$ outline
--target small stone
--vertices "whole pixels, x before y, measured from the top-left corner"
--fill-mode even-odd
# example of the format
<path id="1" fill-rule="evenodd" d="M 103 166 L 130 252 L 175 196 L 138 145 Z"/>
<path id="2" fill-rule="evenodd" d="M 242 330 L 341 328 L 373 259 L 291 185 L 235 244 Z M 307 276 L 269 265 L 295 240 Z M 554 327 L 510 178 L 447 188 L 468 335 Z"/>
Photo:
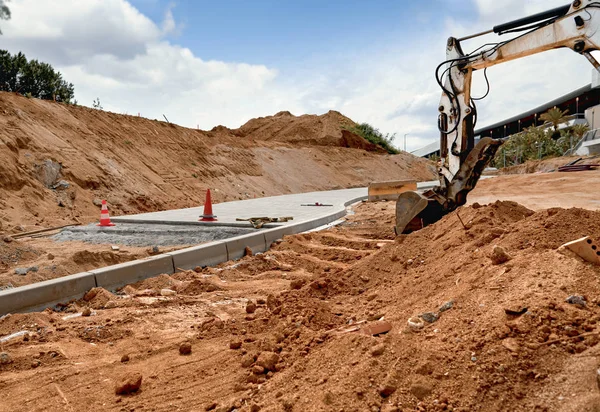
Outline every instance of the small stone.
<path id="1" fill-rule="evenodd" d="M 596 379 L 598 388 L 600 389 L 600 369 L 597 369 L 596 374 Z"/>
<path id="2" fill-rule="evenodd" d="M 191 343 L 187 342 L 185 342 L 180 345 L 179 350 L 180 355 L 187 355 L 191 354 L 192 350 L 192 348 Z"/>
<path id="3" fill-rule="evenodd" d="M 120 249 L 120 247 L 115 245 L 112 245 L 111 248 L 111 250 L 115 251 L 119 251 Z"/>
<path id="4" fill-rule="evenodd" d="M 93 204 L 97 206 L 97 207 L 101 207 L 102 205 L 102 200 L 98 198 L 94 198 L 93 200 Z"/>
<path id="5" fill-rule="evenodd" d="M 164 288 L 166 289 L 161 289 L 160 294 L 163 296 L 173 296 L 177 295 L 177 292 L 171 289 Z"/>
<path id="6" fill-rule="evenodd" d="M 92 289 L 91 289 L 87 292 L 84 294 L 83 298 L 85 301 L 89 301 L 93 299 L 98 293 L 100 289 L 101 288 L 94 288 Z"/>
<path id="7" fill-rule="evenodd" d="M 565 301 L 570 304 L 578 305 L 582 306 L 586 306 L 586 301 L 584 296 L 576 295 L 570 295 Z"/>
<path id="8" fill-rule="evenodd" d="M 246 305 L 245 311 L 246 309 L 246 313 L 251 314 L 255 312 L 257 308 L 257 305 L 253 302 L 249 301 Z"/>
<path id="9" fill-rule="evenodd" d="M 130 359 L 130 358 L 128 354 L 123 354 L 125 355 L 122 355 L 121 359 L 121 363 L 125 363 L 129 361 Z"/>
<path id="10" fill-rule="evenodd" d="M 90 308 L 88 307 L 86 307 L 82 312 L 82 316 L 84 317 L 88 317 L 90 316 L 92 312 Z"/>
<path id="11" fill-rule="evenodd" d="M 439 317 L 438 316 L 436 313 L 431 312 L 428 312 L 417 315 L 420 316 L 418 317 L 429 323 L 433 323 L 437 321 Z"/>
<path id="12" fill-rule="evenodd" d="M 118 395 L 127 394 L 138 391 L 141 385 L 142 381 L 142 375 L 139 373 L 129 373 L 121 378 L 120 382 L 116 385 L 115 389 L 115 393 Z"/>
<path id="13" fill-rule="evenodd" d="M 454 302 L 455 301 L 451 300 L 442 305 L 438 310 L 439 313 L 445 312 L 453 307 Z"/>
<path id="14" fill-rule="evenodd" d="M 252 373 L 254 373 L 256 375 L 260 375 L 265 373 L 265 368 L 261 366 L 257 365 L 256 365 L 252 367 Z"/>
<path id="15" fill-rule="evenodd" d="M 104 309 L 109 309 L 116 308 L 118 306 L 116 301 L 112 300 L 110 300 L 104 305 Z"/>
<path id="16" fill-rule="evenodd" d="M 245 368 L 252 366 L 254 364 L 255 360 L 253 356 L 249 354 L 247 354 L 243 356 L 241 362 L 241 366 Z"/>
<path id="17" fill-rule="evenodd" d="M 152 248 L 152 252 L 153 254 L 157 254 L 161 251 L 160 250 L 158 246 L 153 246 Z"/>
<path id="18" fill-rule="evenodd" d="M 14 239 L 10 236 L 5 236 L 4 238 L 3 236 L 3 241 L 7 243 L 9 243 L 13 242 Z"/>
<path id="19" fill-rule="evenodd" d="M 393 384 L 391 383 L 387 383 L 382 385 L 381 385 L 378 390 L 380 395 L 383 397 L 387 397 L 389 396 L 396 391 L 397 387 Z"/>
<path id="20" fill-rule="evenodd" d="M 16 268 L 14 272 L 15 272 L 15 274 L 23 276 L 27 274 L 28 272 L 28 268 Z"/>
<path id="21" fill-rule="evenodd" d="M 408 259 L 406 262 L 407 265 L 412 265 L 414 263 L 413 259 Z"/>
<path id="22" fill-rule="evenodd" d="M 371 355 L 377 357 L 375 356 L 379 356 L 383 354 L 385 350 L 385 344 L 381 343 L 372 347 L 370 351 Z"/>
<path id="23" fill-rule="evenodd" d="M 276 371 L 276 366 L 279 361 L 279 357 L 276 353 L 270 352 L 262 352 L 257 359 L 256 362 L 257 365 L 261 366 L 267 370 L 272 371 Z"/>
<path id="24" fill-rule="evenodd" d="M 290 282 L 290 288 L 294 290 L 298 290 L 302 288 L 302 287 L 305 283 L 305 281 L 301 279 L 295 279 Z"/>
<path id="25" fill-rule="evenodd" d="M 218 405 L 216 402 L 214 402 L 207 404 L 207 406 L 205 407 L 205 411 L 210 411 L 216 409 Z"/>
<path id="26" fill-rule="evenodd" d="M 254 253 L 253 252 L 251 248 L 247 246 L 245 248 L 245 256 L 253 256 Z"/>
<path id="27" fill-rule="evenodd" d="M 55 257 L 52 253 L 48 253 L 47 255 L 47 259 L 50 260 L 54 260 L 55 258 Z"/>
<path id="28" fill-rule="evenodd" d="M 8 364 L 12 362 L 12 360 L 9 354 L 5 352 L 1 352 L 0 355 L 0 364 L 4 365 Z"/>
<path id="29" fill-rule="evenodd" d="M 493 249 L 492 253 L 490 257 L 492 264 L 497 265 L 504 263 L 510 260 L 512 258 L 511 257 L 502 246 L 495 245 Z"/>
<path id="30" fill-rule="evenodd" d="M 250 408 L 250 412 L 259 412 L 261 408 L 260 407 L 260 406 L 256 404 L 252 404 Z"/>
<path id="31" fill-rule="evenodd" d="M 35 359 L 31 362 L 31 368 L 36 368 L 40 366 L 41 364 L 41 362 L 39 360 Z"/>
<path id="32" fill-rule="evenodd" d="M 239 339 L 234 339 L 232 340 L 231 340 L 229 345 L 230 349 L 236 350 L 241 348 L 242 344 L 242 341 Z"/>

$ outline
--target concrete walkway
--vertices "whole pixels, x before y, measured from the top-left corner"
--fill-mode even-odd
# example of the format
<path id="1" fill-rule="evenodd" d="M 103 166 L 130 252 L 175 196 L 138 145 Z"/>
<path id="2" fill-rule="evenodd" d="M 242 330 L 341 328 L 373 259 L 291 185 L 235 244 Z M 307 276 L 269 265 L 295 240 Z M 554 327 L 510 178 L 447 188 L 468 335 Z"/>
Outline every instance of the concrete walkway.
<path id="1" fill-rule="evenodd" d="M 198 222 L 199 217 L 203 212 L 203 206 L 190 208 L 115 217 L 110 219 L 115 222 L 132 223 L 178 224 L 217 226 L 237 226 L 250 227 L 250 222 L 238 222 L 235 218 L 266 217 L 293 217 L 292 221 L 265 225 L 265 227 L 277 227 L 286 226 L 317 219 L 327 216 L 345 207 L 351 201 L 367 197 L 367 188 L 349 189 L 286 195 L 252 199 L 213 204 L 213 214 L 217 215 L 218 222 Z M 316 204 L 314 203 L 327 204 L 333 206 L 302 206 L 302 204 Z"/>

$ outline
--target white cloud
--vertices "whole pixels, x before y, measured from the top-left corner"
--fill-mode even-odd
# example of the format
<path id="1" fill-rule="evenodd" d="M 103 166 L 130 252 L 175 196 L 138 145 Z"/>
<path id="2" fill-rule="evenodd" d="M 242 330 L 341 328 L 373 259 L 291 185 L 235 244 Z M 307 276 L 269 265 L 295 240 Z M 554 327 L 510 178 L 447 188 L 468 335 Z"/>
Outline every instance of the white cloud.
<path id="1" fill-rule="evenodd" d="M 419 33 L 388 39 L 389 46 L 383 49 L 341 51 L 338 55 L 323 57 L 308 69 L 282 72 L 276 68 L 263 65 L 205 60 L 166 37 L 176 35 L 182 28 L 174 19 L 171 4 L 165 11 L 164 20 L 157 25 L 125 0 L 12 0 L 13 19 L 2 23 L 2 47 L 14 52 L 22 51 L 29 57 L 49 62 L 62 72 L 65 78 L 76 85 L 76 97 L 81 104 L 91 105 L 94 98 L 99 97 L 105 109 L 121 113 L 137 114 L 161 120 L 164 113 L 171 121 L 187 126 L 209 129 L 218 124 L 235 128 L 251 118 L 288 110 L 295 114 L 325 112 L 331 109 L 338 110 L 357 121 L 371 123 L 385 133 L 397 133 L 396 145 L 402 147 L 404 134 L 408 133 L 407 146 L 411 151 L 438 138 L 436 119 L 440 91 L 434 79 L 433 69 L 445 58 L 445 42 L 449 35 L 460 36 L 487 29 L 494 25 L 563 4 L 564 0 L 497 1 L 493 0 L 473 0 L 480 17 L 467 25 L 459 16 L 449 16 L 445 26 L 432 28 L 424 25 Z M 493 122 L 531 108 L 589 82 L 591 68 L 584 58 L 570 51 L 557 51 L 493 67 L 488 72 L 492 87 L 489 97 L 479 105 L 480 125 Z M 475 94 L 485 92 L 480 76 L 476 76 Z M 488 39 L 478 39 L 468 42 L 469 46 L 477 47 Z"/>

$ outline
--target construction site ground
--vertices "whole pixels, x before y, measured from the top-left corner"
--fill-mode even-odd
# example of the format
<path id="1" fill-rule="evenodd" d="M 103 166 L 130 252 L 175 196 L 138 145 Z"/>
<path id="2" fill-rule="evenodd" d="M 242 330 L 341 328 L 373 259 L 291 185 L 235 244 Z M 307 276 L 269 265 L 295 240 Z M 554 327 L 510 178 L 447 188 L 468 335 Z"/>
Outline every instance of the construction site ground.
<path id="1" fill-rule="evenodd" d="M 469 205 L 418 232 L 394 238 L 394 202 L 360 203 L 342 225 L 324 231 L 288 236 L 266 253 L 208 268 L 161 276 L 130 285 L 115 294 L 99 288 L 58 311 L 11 315 L 0 319 L 0 375 L 1 411 L 113 410 L 118 411 L 208 410 L 225 411 L 397 411 L 401 410 L 506 411 L 597 411 L 600 400 L 597 369 L 600 363 L 600 268 L 557 248 L 564 243 L 587 235 L 600 240 L 600 210 L 594 194 L 600 191 L 600 171 L 499 176 L 482 181 L 471 194 Z M 43 238 L 3 244 L 34 264 L 53 254 L 58 267 L 91 265 L 92 260 L 118 260 L 122 251 L 112 252 L 107 245 L 72 244 L 72 248 Z M 353 325 L 383 319 L 393 326 L 389 333 L 376 336 L 350 331 Z M 127 260 L 153 251 L 127 247 Z M 115 393 L 135 389 L 141 376 L 141 387 L 128 395 Z M 42 270 L 19 278 L 43 276 Z M 74 253 L 85 257 L 75 262 Z"/>

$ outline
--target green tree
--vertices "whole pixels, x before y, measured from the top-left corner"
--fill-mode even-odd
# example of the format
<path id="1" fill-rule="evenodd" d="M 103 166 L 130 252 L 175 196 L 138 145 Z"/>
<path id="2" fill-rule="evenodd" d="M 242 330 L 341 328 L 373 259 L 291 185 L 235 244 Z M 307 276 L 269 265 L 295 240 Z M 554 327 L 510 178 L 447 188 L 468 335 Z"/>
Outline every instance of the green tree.
<path id="1" fill-rule="evenodd" d="M 19 93 L 46 100 L 53 100 L 70 103 L 74 95 L 74 85 L 63 80 L 61 73 L 54 70 L 50 64 L 45 63 L 34 60 L 28 61 L 25 55 L 20 52 L 14 55 L 5 50 L 0 50 L 0 90 Z"/>
<path id="2" fill-rule="evenodd" d="M 578 141 L 582 138 L 585 133 L 589 130 L 589 125 L 580 123 L 575 125 L 571 127 L 571 131 L 574 137 L 576 137 Z"/>
<path id="3" fill-rule="evenodd" d="M 0 0 L 0 20 L 8 20 L 11 18 L 11 14 L 10 10 L 6 4 L 5 3 L 9 0 Z M 2 34 L 2 32 L 0 29 L 0 34 Z"/>
<path id="4" fill-rule="evenodd" d="M 555 132 L 558 130 L 558 126 L 563 123 L 567 122 L 569 120 L 567 116 L 568 114 L 568 110 L 564 110 L 564 111 L 560 109 L 555 106 L 547 111 L 547 112 L 542 114 L 539 118 L 545 122 L 551 123 Z"/>

